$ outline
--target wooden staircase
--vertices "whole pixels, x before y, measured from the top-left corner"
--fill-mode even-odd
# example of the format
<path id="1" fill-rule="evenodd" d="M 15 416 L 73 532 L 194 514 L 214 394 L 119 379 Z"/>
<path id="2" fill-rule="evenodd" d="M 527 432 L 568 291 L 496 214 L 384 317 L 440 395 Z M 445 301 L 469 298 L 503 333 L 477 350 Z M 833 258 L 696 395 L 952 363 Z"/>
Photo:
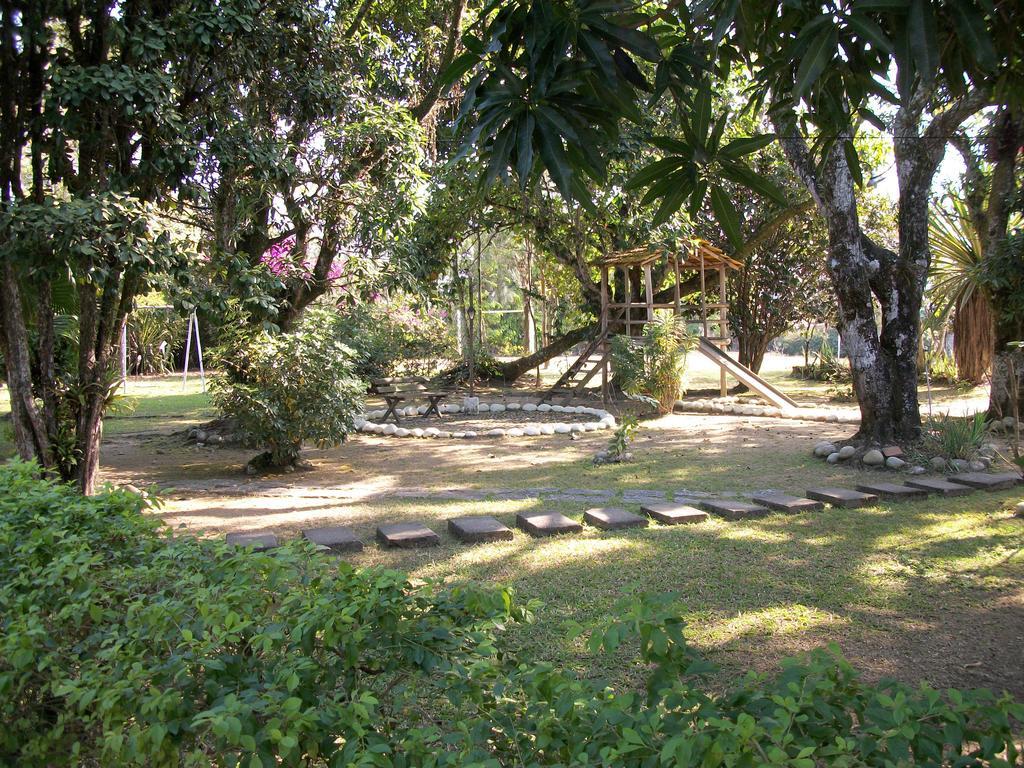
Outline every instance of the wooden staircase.
<path id="1" fill-rule="evenodd" d="M 606 333 L 599 335 L 588 343 L 582 352 L 557 381 L 543 396 L 540 402 L 545 404 L 557 396 L 574 397 L 580 395 L 594 376 L 601 372 L 608 364 L 611 356 L 611 347 Z"/>

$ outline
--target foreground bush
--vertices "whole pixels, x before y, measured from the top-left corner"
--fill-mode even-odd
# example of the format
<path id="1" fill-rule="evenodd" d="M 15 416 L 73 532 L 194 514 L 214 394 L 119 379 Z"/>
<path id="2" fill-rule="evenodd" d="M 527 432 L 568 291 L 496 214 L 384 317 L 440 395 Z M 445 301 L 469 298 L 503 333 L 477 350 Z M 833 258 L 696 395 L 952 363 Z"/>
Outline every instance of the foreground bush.
<path id="1" fill-rule="evenodd" d="M 256 469 L 289 467 L 298 464 L 303 441 L 313 441 L 322 446 L 340 443 L 354 428 L 353 419 L 360 409 L 365 385 L 354 376 L 351 351 L 338 340 L 341 320 L 336 311 L 327 307 L 311 307 L 288 333 L 273 333 L 244 323 L 226 328 L 222 345 L 217 351 L 216 362 L 223 373 L 212 381 L 212 399 L 222 414 L 233 422 L 244 441 L 269 449 L 249 463 Z"/>
<path id="2" fill-rule="evenodd" d="M 646 692 L 621 693 L 546 665 L 512 659 L 502 650 L 501 624 L 527 618 L 506 590 L 415 588 L 398 572 L 348 567 L 295 543 L 271 555 L 232 551 L 218 543 L 170 535 L 142 516 L 139 496 L 119 491 L 85 499 L 69 488 L 35 479 L 30 465 L 12 464 L 0 472 L 0 765 L 482 766 L 521 765 L 709 766 L 788 766 L 1015 765 L 1019 759 L 1012 742 L 1020 705 L 984 692 L 964 693 L 861 683 L 847 664 L 827 651 L 790 663 L 777 678 L 750 676 L 728 694 L 711 697 L 694 683 L 706 667 L 687 646 L 672 598 L 665 596 L 624 602 L 618 621 L 589 637 L 592 650 L 606 653 L 631 643 L 651 670 Z"/>

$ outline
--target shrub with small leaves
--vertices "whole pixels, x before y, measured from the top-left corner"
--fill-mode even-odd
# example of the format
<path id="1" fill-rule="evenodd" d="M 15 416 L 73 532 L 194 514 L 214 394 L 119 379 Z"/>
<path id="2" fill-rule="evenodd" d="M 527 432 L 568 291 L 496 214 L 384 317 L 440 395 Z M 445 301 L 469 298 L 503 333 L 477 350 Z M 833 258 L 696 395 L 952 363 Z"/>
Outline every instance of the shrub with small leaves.
<path id="1" fill-rule="evenodd" d="M 257 468 L 290 466 L 296 464 L 304 441 L 314 441 L 320 446 L 340 443 L 354 428 L 353 417 L 360 412 L 365 384 L 355 378 L 350 350 L 339 341 L 341 320 L 334 309 L 314 306 L 307 311 L 297 325 L 286 333 L 275 333 L 240 323 L 227 326 L 223 332 L 223 344 L 217 351 L 216 362 L 223 374 L 213 380 L 213 401 L 221 412 L 235 423 L 242 439 L 269 450 L 249 463 Z"/>

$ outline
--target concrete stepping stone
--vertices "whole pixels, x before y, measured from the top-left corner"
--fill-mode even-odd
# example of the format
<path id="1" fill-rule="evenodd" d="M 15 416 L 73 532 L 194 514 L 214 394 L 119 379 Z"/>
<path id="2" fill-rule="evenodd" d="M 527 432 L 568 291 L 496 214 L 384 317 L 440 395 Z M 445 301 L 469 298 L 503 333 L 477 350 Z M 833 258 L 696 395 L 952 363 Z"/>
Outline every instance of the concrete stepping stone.
<path id="1" fill-rule="evenodd" d="M 400 523 L 377 527 L 376 536 L 379 543 L 384 547 L 413 548 L 435 546 L 440 543 L 440 538 L 437 533 L 419 523 Z"/>
<path id="2" fill-rule="evenodd" d="M 533 513 L 517 513 L 516 518 L 516 523 L 519 528 L 534 536 L 548 536 L 567 533 L 577 533 L 582 531 L 582 524 L 558 512 L 535 512 Z"/>
<path id="3" fill-rule="evenodd" d="M 761 517 L 769 514 L 770 510 L 760 505 L 733 499 L 712 499 L 700 502 L 701 507 L 708 511 L 730 520 L 735 520 L 747 518 Z"/>
<path id="4" fill-rule="evenodd" d="M 641 511 L 645 514 L 662 524 L 673 525 L 704 522 L 708 517 L 708 513 L 692 506 L 680 504 L 649 502 L 641 505 Z"/>
<path id="5" fill-rule="evenodd" d="M 885 482 L 861 484 L 856 486 L 857 490 L 864 493 L 873 494 L 884 500 L 914 500 L 927 498 L 928 494 L 925 490 L 911 486 Z"/>
<path id="6" fill-rule="evenodd" d="M 752 501 L 774 510 L 792 513 L 820 511 L 825 507 L 822 502 L 811 499 L 779 493 L 764 493 L 752 495 Z"/>
<path id="7" fill-rule="evenodd" d="M 492 516 L 471 516 L 452 519 L 448 520 L 448 530 L 455 538 L 464 543 L 478 543 L 508 540 L 513 539 L 513 531 Z"/>
<path id="8" fill-rule="evenodd" d="M 808 498 L 824 502 L 836 507 L 851 508 L 856 508 L 871 505 L 879 500 L 877 495 L 841 488 L 825 487 L 808 489 L 806 494 Z"/>
<path id="9" fill-rule="evenodd" d="M 352 529 L 344 526 L 325 527 L 302 530 L 303 537 L 313 543 L 338 553 L 355 552 L 363 551 L 363 544 Z"/>
<path id="10" fill-rule="evenodd" d="M 583 518 L 588 524 L 593 525 L 603 530 L 616 530 L 635 527 L 647 527 L 649 524 L 648 520 L 619 507 L 599 507 L 586 510 Z"/>
<path id="11" fill-rule="evenodd" d="M 952 482 L 973 488 L 994 491 L 1012 488 L 1021 482 L 1021 477 L 1015 473 L 1002 473 L 992 474 L 980 472 L 970 472 L 951 475 L 948 479 Z"/>
<path id="12" fill-rule="evenodd" d="M 953 483 L 943 479 L 929 478 L 914 478 L 906 480 L 906 485 L 924 490 L 930 493 L 937 493 L 943 496 L 948 496 L 952 497 L 968 495 L 974 492 L 975 489 L 969 486 Z"/>
<path id="13" fill-rule="evenodd" d="M 225 541 L 228 545 L 251 548 L 254 552 L 263 552 L 278 547 L 279 543 L 277 536 L 273 534 L 243 533 L 230 533 L 226 535 Z"/>

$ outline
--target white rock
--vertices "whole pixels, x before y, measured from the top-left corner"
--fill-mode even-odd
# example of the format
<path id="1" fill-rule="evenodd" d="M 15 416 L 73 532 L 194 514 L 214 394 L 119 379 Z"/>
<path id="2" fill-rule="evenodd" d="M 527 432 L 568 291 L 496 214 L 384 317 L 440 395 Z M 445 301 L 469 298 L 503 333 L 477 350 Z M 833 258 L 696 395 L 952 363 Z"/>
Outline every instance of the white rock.
<path id="1" fill-rule="evenodd" d="M 830 413 L 826 415 L 825 421 L 835 423 L 839 421 L 839 416 L 835 413 Z"/>
<path id="2" fill-rule="evenodd" d="M 426 413 L 427 407 L 426 405 L 421 405 L 416 408 L 416 412 L 418 415 L 422 415 Z"/>
<path id="3" fill-rule="evenodd" d="M 600 429 L 600 426 L 598 422 L 587 422 L 583 424 L 584 430 L 589 432 L 592 431 L 596 431 Z"/>
<path id="4" fill-rule="evenodd" d="M 456 439 L 462 439 L 466 437 L 466 431 L 457 431 L 452 433 L 451 432 L 451 436 Z"/>
<path id="5" fill-rule="evenodd" d="M 959 472 L 963 472 L 968 470 L 970 465 L 968 461 L 961 459 L 954 459 L 949 463 Z"/>
<path id="6" fill-rule="evenodd" d="M 412 430 L 412 435 L 417 438 L 421 438 L 424 437 L 425 431 L 421 428 L 416 428 Z"/>
<path id="7" fill-rule="evenodd" d="M 855 454 L 856 450 L 854 446 L 848 445 L 839 449 L 838 454 L 840 459 L 847 459 L 851 457 Z"/>
<path id="8" fill-rule="evenodd" d="M 938 471 L 945 471 L 947 467 L 947 460 L 943 457 L 937 456 L 932 458 L 929 462 L 933 470 Z"/>
<path id="9" fill-rule="evenodd" d="M 836 452 L 837 448 L 831 441 L 820 441 L 814 447 L 813 452 L 816 457 L 825 457 L 832 453 Z"/>
<path id="10" fill-rule="evenodd" d="M 386 435 L 394 435 L 397 431 L 397 426 L 391 423 L 384 425 L 382 432 Z"/>
<path id="11" fill-rule="evenodd" d="M 969 471 L 974 472 L 982 472 L 988 469 L 988 465 L 981 461 L 970 461 L 968 464 Z"/>
<path id="12" fill-rule="evenodd" d="M 453 433 L 449 431 L 444 431 L 439 433 L 439 437 L 444 438 L 450 438 L 455 437 Z"/>
<path id="13" fill-rule="evenodd" d="M 560 434 L 566 434 L 570 432 L 570 425 L 563 423 L 559 423 L 554 425 L 554 432 Z"/>
<path id="14" fill-rule="evenodd" d="M 489 405 L 485 403 L 480 403 L 477 408 L 477 413 L 485 413 L 490 411 L 491 409 Z"/>
<path id="15" fill-rule="evenodd" d="M 463 433 L 463 437 L 467 439 L 472 439 L 477 437 L 478 433 L 475 431 L 467 431 Z"/>
<path id="16" fill-rule="evenodd" d="M 546 403 L 542 403 L 537 406 L 537 412 L 548 412 L 552 411 L 552 406 Z"/>
<path id="17" fill-rule="evenodd" d="M 907 462 L 902 459 L 898 457 L 893 456 L 886 459 L 885 464 L 888 468 L 896 470 L 900 469 L 906 466 Z"/>
<path id="18" fill-rule="evenodd" d="M 1009 429 L 1013 429 L 1016 423 L 1016 419 L 1012 416 L 1008 416 L 1002 419 L 1003 428 Z"/>
<path id="19" fill-rule="evenodd" d="M 527 403 L 522 405 L 522 410 L 526 412 L 534 412 L 538 410 L 537 404 L 531 403 Z"/>
<path id="20" fill-rule="evenodd" d="M 567 409 L 561 405 L 554 405 L 550 407 L 552 412 L 560 413 L 564 413 Z"/>
<path id="21" fill-rule="evenodd" d="M 426 436 L 434 438 L 440 436 L 441 432 L 438 428 L 434 427 L 430 427 L 426 429 L 425 428 L 424 433 Z"/>
<path id="22" fill-rule="evenodd" d="M 518 438 L 524 436 L 524 430 L 519 428 L 512 428 L 507 430 L 507 437 Z"/>
<path id="23" fill-rule="evenodd" d="M 524 434 L 528 436 L 538 436 L 542 434 L 540 428 L 533 426 L 528 426 L 523 429 Z"/>
<path id="24" fill-rule="evenodd" d="M 1024 501 L 1016 503 L 1015 510 L 1015 515 L 1018 517 L 1024 517 Z"/>
<path id="25" fill-rule="evenodd" d="M 826 461 L 830 464 L 837 464 L 841 458 L 839 452 L 833 452 L 827 456 Z"/>
<path id="26" fill-rule="evenodd" d="M 919 465 L 915 465 L 908 470 L 908 474 L 913 475 L 918 475 L 925 474 L 928 470 L 924 467 Z"/>
<path id="27" fill-rule="evenodd" d="M 861 460 L 865 465 L 872 466 L 879 466 L 885 463 L 885 458 L 881 451 L 876 449 L 873 449 L 866 452 Z"/>
<path id="28" fill-rule="evenodd" d="M 395 432 L 395 436 L 400 437 L 400 438 L 409 436 L 412 433 L 406 428 L 398 427 Z"/>
<path id="29" fill-rule="evenodd" d="M 597 423 L 599 429 L 609 429 L 615 425 L 606 421 L 602 421 Z"/>
<path id="30" fill-rule="evenodd" d="M 372 433 L 375 425 L 371 422 L 367 422 L 369 421 L 363 423 L 361 427 L 359 427 L 359 431 L 365 433 Z"/>
<path id="31" fill-rule="evenodd" d="M 542 424 L 540 428 L 544 435 L 551 435 L 555 434 L 555 426 L 551 424 Z"/>
<path id="32" fill-rule="evenodd" d="M 582 424 L 573 424 L 568 426 L 571 433 L 579 433 L 585 431 Z"/>
<path id="33" fill-rule="evenodd" d="M 490 405 L 490 412 L 495 413 L 503 413 L 506 409 L 506 405 L 499 403 Z"/>
<path id="34" fill-rule="evenodd" d="M 494 437 L 504 437 L 506 434 L 506 430 L 501 428 L 496 428 L 488 430 L 485 434 L 485 436 Z"/>
<path id="35" fill-rule="evenodd" d="M 517 402 L 507 403 L 507 411 L 520 411 L 523 405 Z"/>

